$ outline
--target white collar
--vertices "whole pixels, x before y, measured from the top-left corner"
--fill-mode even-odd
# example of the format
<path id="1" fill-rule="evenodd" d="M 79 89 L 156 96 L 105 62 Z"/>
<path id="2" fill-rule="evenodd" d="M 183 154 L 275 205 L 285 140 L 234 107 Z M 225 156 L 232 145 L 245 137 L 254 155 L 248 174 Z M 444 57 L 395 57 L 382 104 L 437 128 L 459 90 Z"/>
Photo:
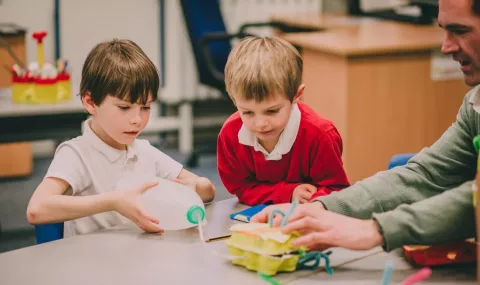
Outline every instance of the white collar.
<path id="1" fill-rule="evenodd" d="M 473 93 L 470 97 L 469 99 L 469 103 L 471 103 L 474 110 L 478 113 L 480 113 L 480 85 L 479 85 L 473 89 L 472 92 Z"/>
<path id="2" fill-rule="evenodd" d="M 271 153 L 268 153 L 258 141 L 258 137 L 257 139 L 243 124 L 238 134 L 238 139 L 241 144 L 254 147 L 255 151 L 260 151 L 265 156 L 266 160 L 280 160 L 284 154 L 288 153 L 291 149 L 294 143 L 297 136 L 300 124 L 301 118 L 301 112 L 299 109 L 298 104 L 294 103 L 292 107 L 290 117 L 285 128 L 281 134 L 277 143 L 275 147 Z"/>
<path id="3" fill-rule="evenodd" d="M 138 153 L 136 145 L 136 139 L 132 144 L 127 146 L 128 151 L 124 150 L 119 150 L 112 147 L 107 144 L 95 134 L 91 128 L 89 122 L 93 119 L 88 119 L 84 121 L 82 126 L 83 132 L 83 137 L 96 149 L 101 153 L 107 157 L 110 162 L 114 162 L 120 158 L 125 156 L 125 152 L 128 159 L 135 157 Z"/>

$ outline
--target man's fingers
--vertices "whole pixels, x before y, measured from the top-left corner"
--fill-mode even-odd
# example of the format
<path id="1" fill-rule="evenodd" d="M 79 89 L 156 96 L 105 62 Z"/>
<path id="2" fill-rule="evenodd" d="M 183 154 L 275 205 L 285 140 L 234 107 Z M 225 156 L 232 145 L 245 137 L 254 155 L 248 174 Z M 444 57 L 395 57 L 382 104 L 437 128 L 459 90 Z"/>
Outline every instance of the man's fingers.
<path id="1" fill-rule="evenodd" d="M 282 215 L 275 215 L 274 219 L 273 220 L 273 226 L 275 227 L 279 227 L 281 224 L 284 218 Z"/>
<path id="2" fill-rule="evenodd" d="M 274 208 L 276 206 L 272 205 L 267 207 L 258 213 L 253 216 L 250 221 L 256 223 L 264 223 L 268 222 L 268 218 L 270 213 Z"/>
<path id="3" fill-rule="evenodd" d="M 287 221 L 287 224 L 297 220 L 300 219 L 304 218 L 305 216 L 309 216 L 309 212 L 304 209 L 305 206 L 303 205 L 299 205 L 293 212 L 289 217 Z"/>
<path id="4" fill-rule="evenodd" d="M 282 232 L 286 233 L 290 233 L 294 231 L 298 231 L 302 232 L 303 231 L 307 231 L 311 230 L 316 231 L 321 230 L 320 226 L 318 225 L 319 223 L 312 217 L 307 216 L 302 218 L 288 223 L 282 228 Z"/>
<path id="5" fill-rule="evenodd" d="M 292 245 L 297 246 L 306 246 L 308 249 L 323 250 L 328 248 L 331 247 L 330 242 L 329 242 L 327 233 L 315 232 L 311 232 L 311 233 L 301 236 L 292 241 Z"/>
<path id="6" fill-rule="evenodd" d="M 139 188 L 139 192 L 142 193 L 143 193 L 149 189 L 156 186 L 158 183 L 158 181 L 154 181 L 145 183 Z"/>
<path id="7" fill-rule="evenodd" d="M 270 212 L 271 212 L 275 209 L 278 209 L 283 210 L 281 209 L 285 207 L 285 205 L 289 205 L 290 206 L 292 204 L 283 204 L 279 205 L 274 205 L 268 206 L 260 212 L 253 216 L 250 221 L 256 223 L 267 223 L 269 218 Z"/>

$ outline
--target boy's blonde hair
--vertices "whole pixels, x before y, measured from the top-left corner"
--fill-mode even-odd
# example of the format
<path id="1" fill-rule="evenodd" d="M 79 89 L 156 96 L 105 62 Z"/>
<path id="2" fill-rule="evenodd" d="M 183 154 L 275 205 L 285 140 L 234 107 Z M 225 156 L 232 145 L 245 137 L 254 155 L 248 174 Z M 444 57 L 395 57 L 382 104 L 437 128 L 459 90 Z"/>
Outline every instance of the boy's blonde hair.
<path id="1" fill-rule="evenodd" d="M 87 57 L 82 70 L 82 76 L 80 86 L 80 95 L 83 96 L 89 91 L 96 106 L 101 104 L 107 95 L 113 96 L 128 101 L 133 104 L 139 102 L 144 105 L 147 101 L 150 93 L 153 100 L 156 100 L 159 88 L 159 75 L 155 66 L 139 46 L 132 41 L 115 39 L 110 41 L 100 43 L 94 47 Z"/>
<path id="2" fill-rule="evenodd" d="M 239 96 L 247 100 L 253 99 L 259 102 L 276 92 L 286 95 L 292 102 L 302 81 L 303 61 L 298 51 L 290 44 L 284 40 L 274 37 L 247 37 L 234 47 L 229 55 L 225 69 L 225 76 L 226 90 L 232 99 Z"/>

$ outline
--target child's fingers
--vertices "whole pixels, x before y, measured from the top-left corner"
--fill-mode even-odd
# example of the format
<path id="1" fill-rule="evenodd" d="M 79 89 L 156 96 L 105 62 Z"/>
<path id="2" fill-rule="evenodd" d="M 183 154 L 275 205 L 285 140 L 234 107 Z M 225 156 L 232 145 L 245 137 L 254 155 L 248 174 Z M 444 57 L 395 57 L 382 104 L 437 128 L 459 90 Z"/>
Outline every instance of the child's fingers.
<path id="1" fill-rule="evenodd" d="M 177 178 L 172 179 L 171 181 L 181 184 L 185 184 L 186 183 L 185 180 Z"/>
<path id="2" fill-rule="evenodd" d="M 140 215 L 145 219 L 146 219 L 151 222 L 155 224 L 158 224 L 159 222 L 160 221 L 156 218 L 148 214 L 145 210 L 141 209 L 140 211 Z"/>
<path id="3" fill-rule="evenodd" d="M 299 201 L 299 203 L 304 204 L 309 202 L 309 199 L 305 198 L 301 198 Z"/>
<path id="4" fill-rule="evenodd" d="M 307 184 L 304 189 L 306 189 L 306 191 L 312 194 L 312 195 L 316 193 L 318 190 L 315 186 L 308 184 Z"/>
<path id="5" fill-rule="evenodd" d="M 139 193 L 143 193 L 149 189 L 156 186 L 158 183 L 158 181 L 151 181 L 153 182 L 149 182 L 145 183 L 138 189 Z"/>
<path id="6" fill-rule="evenodd" d="M 139 225 L 144 231 L 154 233 L 160 233 L 165 231 L 162 228 L 155 224 L 148 221 L 144 221 L 146 222 L 141 222 Z"/>
<path id="7" fill-rule="evenodd" d="M 305 203 L 309 201 L 309 200 L 313 195 L 313 193 L 305 191 L 304 191 L 302 192 L 301 192 L 299 196 L 300 196 L 299 202 L 300 201 L 301 203 Z"/>
<path id="8" fill-rule="evenodd" d="M 143 209 L 139 209 L 139 213 L 140 217 L 138 219 L 138 225 L 144 230 L 148 232 L 163 232 L 162 228 L 158 226 L 159 220 L 154 217 L 150 215 Z"/>

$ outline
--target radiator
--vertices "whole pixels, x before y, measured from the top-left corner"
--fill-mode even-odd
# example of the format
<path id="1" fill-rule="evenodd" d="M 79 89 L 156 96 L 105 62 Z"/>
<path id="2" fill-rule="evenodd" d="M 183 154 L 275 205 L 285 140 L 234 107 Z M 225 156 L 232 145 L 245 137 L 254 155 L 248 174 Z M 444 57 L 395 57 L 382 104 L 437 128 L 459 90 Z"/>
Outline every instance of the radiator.
<path id="1" fill-rule="evenodd" d="M 163 81 L 161 93 L 162 102 L 174 104 L 182 101 L 199 100 L 214 98 L 220 98 L 221 94 L 215 89 L 199 84 L 195 63 L 183 17 L 179 1 L 164 1 L 164 40 L 162 53 L 163 63 L 162 77 Z M 229 32 L 235 32 L 244 23 L 249 22 L 268 21 L 274 14 L 285 14 L 315 12 L 321 13 L 322 7 L 322 0 L 219 0 L 226 27 Z M 255 34 L 267 35 L 271 34 L 270 29 L 264 29 L 260 30 L 255 30 Z"/>

